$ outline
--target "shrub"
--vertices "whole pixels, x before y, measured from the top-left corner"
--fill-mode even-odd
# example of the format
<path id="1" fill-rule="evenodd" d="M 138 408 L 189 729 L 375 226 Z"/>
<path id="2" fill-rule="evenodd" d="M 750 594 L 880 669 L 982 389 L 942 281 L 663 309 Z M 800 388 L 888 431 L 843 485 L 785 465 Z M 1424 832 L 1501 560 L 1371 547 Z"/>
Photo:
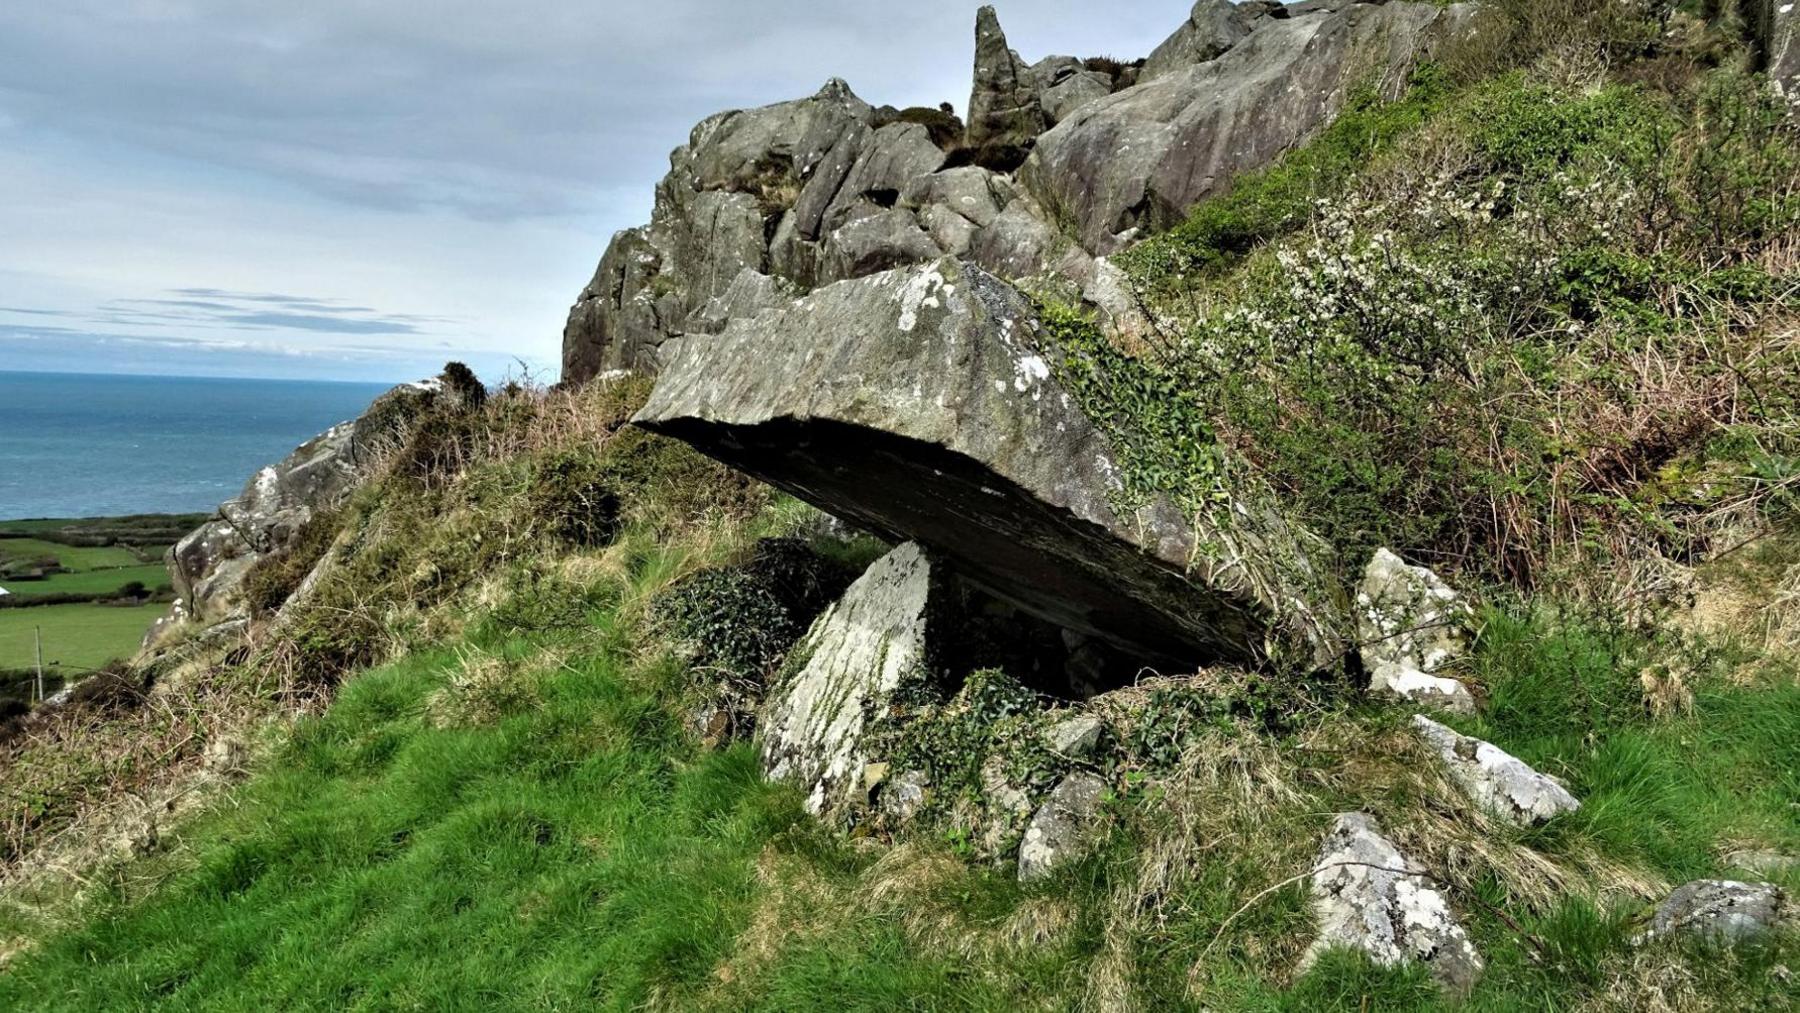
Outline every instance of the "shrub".
<path id="1" fill-rule="evenodd" d="M 1062 379 L 1112 438 L 1125 464 L 1124 499 L 1164 494 L 1199 516 L 1251 484 L 1266 482 L 1303 522 L 1338 546 L 1352 568 L 1377 545 L 1531 587 L 1549 566 L 1655 549 L 1683 559 L 1706 546 L 1705 503 L 1731 494 L 1760 498 L 1743 455 L 1716 442 L 1722 418 L 1755 428 L 1760 445 L 1793 448 L 1794 412 L 1780 327 L 1759 325 L 1782 304 L 1784 287 L 1763 265 L 1779 263 L 1799 216 L 1795 136 L 1762 114 L 1769 100 L 1742 75 L 1716 72 L 1691 99 L 1616 86 L 1568 92 L 1515 75 L 1472 89 L 1357 111 L 1374 129 L 1340 133 L 1349 115 L 1315 144 L 1121 259 L 1163 332 L 1141 358 L 1115 347 L 1077 312 L 1046 311 Z M 1390 138 L 1389 156 L 1360 172 L 1346 157 L 1372 136 Z M 1340 191 L 1330 201 L 1302 199 L 1326 184 Z M 1431 129 L 1410 129 L 1429 110 Z"/>
<path id="2" fill-rule="evenodd" d="M 665 593 L 653 608 L 658 619 L 673 635 L 695 648 L 697 665 L 719 669 L 732 678 L 759 683 L 774 673 L 817 615 L 843 592 L 852 575 L 797 539 L 762 539 L 746 564 L 703 571 L 681 582 Z"/>
<path id="3" fill-rule="evenodd" d="M 294 534 L 284 548 L 264 555 L 249 570 L 242 585 L 246 605 L 257 615 L 271 614 L 283 606 L 324 557 L 342 526 L 342 512 L 337 509 L 317 510 Z"/>

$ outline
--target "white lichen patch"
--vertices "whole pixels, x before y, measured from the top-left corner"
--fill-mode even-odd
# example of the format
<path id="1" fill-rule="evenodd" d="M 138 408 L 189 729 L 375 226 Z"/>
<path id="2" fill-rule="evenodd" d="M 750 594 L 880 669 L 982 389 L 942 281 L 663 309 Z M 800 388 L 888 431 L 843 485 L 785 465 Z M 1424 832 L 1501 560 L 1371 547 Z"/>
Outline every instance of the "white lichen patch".
<path id="1" fill-rule="evenodd" d="M 952 294 L 954 290 L 947 289 L 944 277 L 936 265 L 907 277 L 899 295 L 901 311 L 897 327 L 903 333 L 911 333 L 917 326 L 920 312 L 926 308 L 939 309 L 943 304 L 937 293 L 942 289 L 946 295 Z"/>

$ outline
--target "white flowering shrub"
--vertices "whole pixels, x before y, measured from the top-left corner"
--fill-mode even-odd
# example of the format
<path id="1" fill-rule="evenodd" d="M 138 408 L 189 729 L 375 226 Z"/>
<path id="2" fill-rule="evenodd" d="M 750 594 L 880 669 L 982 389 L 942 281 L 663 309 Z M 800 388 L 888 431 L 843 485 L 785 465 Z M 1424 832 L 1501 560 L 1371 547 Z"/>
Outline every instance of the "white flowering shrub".
<path id="1" fill-rule="evenodd" d="M 1712 471 L 1727 419 L 1771 428 L 1771 440 L 1798 454 L 1792 367 L 1697 335 L 1748 331 L 1778 312 L 1793 284 L 1768 267 L 1793 248 L 1800 208 L 1795 136 L 1741 78 L 1725 79 L 1680 108 L 1626 87 L 1573 93 L 1512 77 L 1446 102 L 1454 129 L 1419 133 L 1327 195 L 1318 192 L 1349 147 L 1340 137 L 1199 210 L 1187 225 L 1122 259 L 1164 332 L 1149 354 L 1133 359 L 1065 314 L 1052 322 L 1068 348 L 1063 377 L 1123 449 L 1131 494 L 1167 493 L 1192 511 L 1226 499 L 1251 476 L 1353 560 L 1380 545 L 1528 585 L 1549 565 L 1632 539 L 1687 554 L 1695 537 L 1672 517 L 1706 509 L 1693 492 Z M 1405 106 L 1357 110 L 1361 130 L 1380 132 L 1406 120 Z"/>

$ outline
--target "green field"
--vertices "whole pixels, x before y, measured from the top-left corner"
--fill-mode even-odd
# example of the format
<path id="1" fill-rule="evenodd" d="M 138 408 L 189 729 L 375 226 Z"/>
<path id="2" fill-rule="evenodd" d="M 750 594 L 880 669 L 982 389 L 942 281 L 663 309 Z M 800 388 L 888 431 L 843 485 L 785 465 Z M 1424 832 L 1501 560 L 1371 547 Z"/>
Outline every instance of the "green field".
<path id="1" fill-rule="evenodd" d="M 0 609 L 0 669 L 27 669 L 34 663 L 34 629 L 42 629 L 45 669 L 90 670 L 134 653 L 150 624 L 167 608 L 160 604 L 125 607 L 82 604 Z"/>
<path id="2" fill-rule="evenodd" d="M 173 585 L 167 568 L 159 564 L 142 565 L 54 575 L 42 581 L 17 582 L 4 585 L 14 598 L 23 601 L 57 595 L 73 594 L 113 596 L 126 584 L 135 582 L 140 583 L 153 592 L 169 590 Z"/>
<path id="3" fill-rule="evenodd" d="M 10 561 L 25 563 L 47 557 L 56 559 L 63 567 L 72 571 L 85 571 L 112 568 L 138 566 L 156 559 L 161 546 L 146 547 L 139 549 L 123 545 L 92 547 L 72 546 L 31 538 L 0 538 L 0 569 Z"/>

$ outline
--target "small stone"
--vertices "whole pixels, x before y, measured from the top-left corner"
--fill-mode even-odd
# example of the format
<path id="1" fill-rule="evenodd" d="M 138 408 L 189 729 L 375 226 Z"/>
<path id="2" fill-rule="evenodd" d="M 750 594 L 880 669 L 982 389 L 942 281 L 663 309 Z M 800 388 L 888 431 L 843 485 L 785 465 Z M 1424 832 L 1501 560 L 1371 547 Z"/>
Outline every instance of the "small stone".
<path id="1" fill-rule="evenodd" d="M 1342 948 L 1360 950 L 1381 966 L 1395 966 L 1407 961 L 1421 961 L 1446 989 L 1465 995 L 1480 976 L 1485 964 L 1438 888 L 1381 833 L 1374 819 L 1362 813 L 1342 813 L 1322 845 L 1312 878 L 1313 907 L 1320 933 L 1302 961 L 1308 967 L 1325 951 Z"/>
<path id="2" fill-rule="evenodd" d="M 1800 857 L 1767 850 L 1739 850 L 1725 856 L 1725 864 L 1729 867 L 1739 869 L 1762 876 L 1781 876 L 1800 868 Z"/>
<path id="3" fill-rule="evenodd" d="M 203 761 L 207 770 L 225 777 L 238 777 L 245 774 L 249 759 L 249 748 L 241 739 L 228 735 L 215 738 L 208 743 L 205 749 Z"/>
<path id="4" fill-rule="evenodd" d="M 1368 565 L 1355 602 L 1362 661 L 1371 678 L 1371 690 L 1453 711 L 1474 711 L 1474 698 L 1460 682 L 1440 675 L 1440 670 L 1464 652 L 1467 626 L 1472 614 L 1468 604 L 1437 575 L 1427 568 L 1409 565 L 1388 549 L 1377 550 Z"/>
<path id="5" fill-rule="evenodd" d="M 1721 944 L 1733 944 L 1765 934 L 1790 913 L 1790 906 L 1784 892 L 1771 884 L 1720 880 L 1700 880 L 1678 887 L 1655 911 L 1650 929 L 1634 940 L 1639 944 L 1677 934 L 1687 935 Z"/>
<path id="6" fill-rule="evenodd" d="M 1104 728 L 1103 722 L 1095 715 L 1079 714 L 1052 724 L 1045 732 L 1045 741 L 1054 752 L 1066 758 L 1076 759 L 1088 756 L 1097 746 Z"/>
<path id="7" fill-rule="evenodd" d="M 1080 772 L 1071 775 L 1058 784 L 1042 807 L 1036 812 L 1027 828 L 1019 849 L 1018 876 L 1021 883 L 1041 879 L 1069 860 L 1079 856 L 1090 842 L 1107 788 L 1106 782 L 1092 773 Z"/>
<path id="8" fill-rule="evenodd" d="M 924 773 L 919 771 L 907 771 L 887 782 L 882 789 L 880 796 L 881 808 L 895 823 L 903 823 L 910 820 L 927 802 L 929 784 Z"/>
<path id="9" fill-rule="evenodd" d="M 1414 725 L 1448 766 L 1452 775 L 1471 797 L 1485 807 L 1521 826 L 1539 825 L 1560 814 L 1580 809 L 1580 803 L 1560 784 L 1492 744 L 1463 735 L 1422 715 L 1413 718 Z"/>

